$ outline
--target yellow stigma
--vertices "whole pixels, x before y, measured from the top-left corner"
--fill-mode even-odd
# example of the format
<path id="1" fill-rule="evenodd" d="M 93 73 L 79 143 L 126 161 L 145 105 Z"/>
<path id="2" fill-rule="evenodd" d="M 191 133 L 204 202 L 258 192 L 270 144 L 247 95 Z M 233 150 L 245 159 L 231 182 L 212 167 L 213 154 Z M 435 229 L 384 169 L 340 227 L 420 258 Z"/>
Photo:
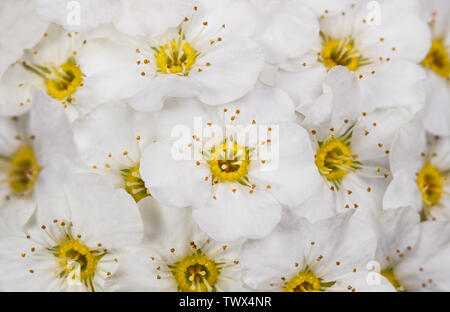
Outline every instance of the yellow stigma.
<path id="1" fill-rule="evenodd" d="M 357 70 L 360 64 L 360 56 L 358 52 L 354 49 L 353 40 L 332 40 L 324 42 L 322 51 L 320 57 L 320 59 L 328 69 L 330 69 L 338 65 L 346 66 L 349 70 L 353 71 Z"/>
<path id="2" fill-rule="evenodd" d="M 85 245 L 79 242 L 78 240 L 70 239 L 62 244 L 56 249 L 55 256 L 60 259 L 59 263 L 62 269 L 61 275 L 82 281 L 87 285 L 90 283 L 95 274 L 97 263 L 104 254 L 98 254 L 98 252 L 93 252 Z"/>
<path id="3" fill-rule="evenodd" d="M 432 166 L 430 162 L 427 162 L 418 174 L 416 182 L 421 193 L 424 204 L 428 207 L 438 204 L 444 192 L 443 188 L 443 184 L 442 177 L 440 171 L 436 167 Z"/>
<path id="4" fill-rule="evenodd" d="M 351 152 L 350 143 L 337 138 L 333 135 L 330 139 L 324 142 L 319 142 L 319 146 L 315 158 L 315 163 L 321 175 L 325 177 L 329 181 L 334 182 L 338 182 L 345 177 L 348 172 L 356 169 L 354 160 Z"/>
<path id="5" fill-rule="evenodd" d="M 449 53 L 444 45 L 444 39 L 437 39 L 432 42 L 431 47 L 426 57 L 421 64 L 426 68 L 428 68 L 435 72 L 438 75 L 444 78 L 450 78 L 450 62 Z"/>
<path id="6" fill-rule="evenodd" d="M 70 97 L 75 93 L 77 89 L 82 83 L 82 73 L 80 69 L 74 64 L 69 62 L 60 66 L 59 69 L 55 69 L 51 76 L 46 80 L 47 91 L 49 95 L 59 100 L 63 100 Z"/>
<path id="7" fill-rule="evenodd" d="M 380 274 L 386 278 L 397 291 L 403 291 L 405 290 L 396 277 L 392 268 L 388 268 L 381 271 Z"/>
<path id="8" fill-rule="evenodd" d="M 9 178 L 9 185 L 13 192 L 22 194 L 23 193 L 28 193 L 32 191 L 36 180 L 38 177 L 41 169 L 38 164 L 36 160 L 33 152 L 31 148 L 27 145 L 22 145 L 15 154 L 12 158 L 11 163 L 11 169 L 8 176 Z"/>
<path id="9" fill-rule="evenodd" d="M 246 179 L 250 163 L 249 156 L 249 149 L 236 143 L 223 143 L 211 149 L 211 155 L 208 162 L 210 167 L 211 173 L 213 177 L 221 182 L 241 182 Z"/>
<path id="10" fill-rule="evenodd" d="M 121 170 L 124 183 L 124 187 L 127 192 L 133 197 L 136 202 L 138 202 L 142 199 L 151 195 L 146 187 L 144 182 L 141 177 L 139 170 L 140 168 L 138 164 L 136 167 L 129 168 Z"/>
<path id="11" fill-rule="evenodd" d="M 156 57 L 157 65 L 160 71 L 165 74 L 175 74 L 182 73 L 187 74 L 196 61 L 197 51 L 190 45 L 182 39 L 177 39 L 166 45 L 159 48 L 153 48 L 156 52 Z"/>
<path id="12" fill-rule="evenodd" d="M 201 250 L 198 250 L 192 254 L 187 256 L 173 264 L 168 266 L 177 284 L 179 292 L 211 292 L 216 291 L 215 283 L 217 283 L 220 273 L 220 265 L 207 257 Z"/>

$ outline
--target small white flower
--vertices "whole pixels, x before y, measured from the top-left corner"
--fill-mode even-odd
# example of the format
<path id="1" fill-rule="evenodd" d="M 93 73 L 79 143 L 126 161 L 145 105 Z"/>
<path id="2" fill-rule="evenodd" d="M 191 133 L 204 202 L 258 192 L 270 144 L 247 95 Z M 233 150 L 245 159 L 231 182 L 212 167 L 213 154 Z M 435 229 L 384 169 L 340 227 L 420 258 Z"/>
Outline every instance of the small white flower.
<path id="1" fill-rule="evenodd" d="M 383 278 L 388 280 L 397 291 L 448 291 L 450 287 L 448 272 L 446 266 L 450 258 L 450 245 L 449 234 L 450 228 L 447 222 L 431 221 L 419 224 L 420 219 L 418 214 L 408 207 L 383 211 L 371 212 L 370 221 L 373 225 L 373 229 L 377 232 L 378 240 L 377 254 L 375 259 L 377 263 L 379 272 Z"/>
<path id="2" fill-rule="evenodd" d="M 109 100 L 127 98 L 129 103 L 136 109 L 142 111 L 153 111 L 161 109 L 167 97 L 196 97 L 206 104 L 214 105 L 227 103 L 243 96 L 252 89 L 264 64 L 264 58 L 256 43 L 249 38 L 253 32 L 256 19 L 246 2 L 231 0 L 213 2 L 201 0 L 193 8 L 189 14 L 178 21 L 178 26 L 168 29 L 156 36 L 142 36 L 126 37 L 116 33 L 109 41 L 97 40 L 88 50 L 81 60 L 81 65 L 87 76 L 87 80 L 96 88 L 97 92 Z"/>
<path id="3" fill-rule="evenodd" d="M 140 163 L 142 152 L 148 145 L 153 144 L 155 132 L 151 115 L 143 113 L 138 114 L 125 103 L 119 102 L 113 102 L 101 105 L 86 117 L 75 121 L 73 125 L 75 141 L 80 152 L 81 161 L 94 172 L 103 176 L 117 187 L 124 190 L 137 202 L 151 195 L 140 175 Z"/>
<path id="4" fill-rule="evenodd" d="M 0 81 L 0 112 L 7 115 L 16 115 L 26 112 L 32 105 L 33 100 L 31 92 L 33 86 L 39 87 L 51 97 L 59 101 L 65 109 L 71 121 L 90 111 L 100 102 L 85 81 L 85 76 L 78 62 L 79 56 L 88 41 L 78 33 L 65 31 L 59 26 L 52 24 L 44 34 L 40 42 L 31 49 L 25 51 L 23 58 L 9 67 Z"/>
<path id="5" fill-rule="evenodd" d="M 217 107 L 206 107 L 193 100 L 178 101 L 155 115 L 158 125 L 166 134 L 154 144 L 150 145 L 144 152 L 141 162 L 141 174 L 152 195 L 166 205 L 178 207 L 194 206 L 194 217 L 204 231 L 216 240 L 232 240 L 245 237 L 260 237 L 268 234 L 279 221 L 282 205 L 293 207 L 308 199 L 312 191 L 320 184 L 320 177 L 314 165 L 312 151 L 307 132 L 301 127 L 292 121 L 295 117 L 292 101 L 280 90 L 259 86 L 256 90 L 237 102 Z M 182 125 L 190 131 L 181 138 L 168 138 L 175 125 Z M 179 150 L 186 151 L 190 158 L 175 159 Z M 204 129 L 204 135 L 196 130 L 196 118 L 201 129 Z M 238 138 L 249 138 L 244 141 Z"/>
<path id="6" fill-rule="evenodd" d="M 368 112 L 381 107 L 404 107 L 414 113 L 421 109 L 424 103 L 424 95 L 422 82 L 425 77 L 425 71 L 418 64 L 425 56 L 429 48 L 430 40 L 430 34 L 427 24 L 420 18 L 418 2 L 409 0 L 379 1 L 381 15 L 380 20 L 380 25 L 373 25 L 368 18 L 367 1 L 329 1 L 303 1 L 307 5 L 312 6 L 320 23 L 320 35 L 316 41 L 312 42 L 310 51 L 299 58 L 292 59 L 281 65 L 282 71 L 278 72 L 277 85 L 289 92 L 299 107 L 308 104 L 320 95 L 322 83 L 326 77 L 328 70 L 336 66 L 345 66 L 352 72 L 359 82 L 363 98 L 364 110 Z M 414 40 L 410 39 L 413 32 Z"/>
<path id="7" fill-rule="evenodd" d="M 410 114 L 398 109 L 389 109 L 379 110 L 369 113 L 361 111 L 362 104 L 357 81 L 349 71 L 343 67 L 331 69 L 327 77 L 325 90 L 315 103 L 304 108 L 307 117 L 301 123 L 310 130 L 315 158 L 316 169 L 322 176 L 322 182 L 308 201 L 304 202 L 294 210 L 297 215 L 314 221 L 329 217 L 341 212 L 352 209 L 364 210 L 369 209 L 380 209 L 382 205 L 382 198 L 390 178 L 387 162 L 393 136 L 397 128 L 409 120 Z"/>
<path id="8" fill-rule="evenodd" d="M 191 209 L 179 209 L 164 207 L 152 199 L 151 206 L 141 210 L 146 226 L 146 239 L 141 246 L 128 249 L 122 273 L 126 278 L 116 285 L 117 289 L 123 291 L 171 291 L 194 292 L 229 291 L 236 291 L 241 289 L 240 274 L 240 265 L 239 261 L 242 242 L 223 243 L 215 241 L 199 229 L 191 214 Z"/>
<path id="9" fill-rule="evenodd" d="M 64 178 L 69 169 L 67 160 L 76 154 L 69 123 L 62 111 L 57 109 L 57 104 L 48 100 L 45 95 L 38 91 L 34 94 L 36 102 L 29 114 L 12 118 L 1 117 L 0 123 L 0 212 L 8 220 L 14 223 L 24 224 L 30 217 L 39 202 L 58 190 L 58 186 Z"/>
<path id="10" fill-rule="evenodd" d="M 439 219 L 448 220 L 450 216 L 450 185 L 449 181 L 450 159 L 450 137 L 427 137 L 426 133 L 423 127 L 420 117 L 418 116 L 410 123 L 399 130 L 393 143 L 390 158 L 390 166 L 393 178 L 384 196 L 383 204 L 385 208 L 410 207 L 415 211 L 421 214 L 423 220 L 432 220 Z"/>
<path id="11" fill-rule="evenodd" d="M 121 252 L 122 248 L 138 244 L 142 238 L 142 222 L 138 211 L 129 198 L 114 190 L 102 181 L 101 177 L 91 174 L 74 174 L 65 182 L 62 198 L 57 196 L 40 206 L 35 220 L 22 229 L 11 230 L 9 235 L 0 239 L 1 253 L 0 259 L 2 271 L 0 278 L 2 286 L 5 290 L 16 291 L 97 291 L 105 289 L 107 279 L 113 275 L 121 264 Z"/>
<path id="12" fill-rule="evenodd" d="M 450 108 L 448 104 L 450 101 L 450 24 L 448 21 L 450 17 L 450 6 L 448 1 L 421 1 L 426 20 L 430 26 L 432 34 L 432 44 L 427 56 L 422 62 L 421 65 L 428 69 L 428 75 L 425 84 L 427 95 L 426 103 L 424 111 L 424 122 L 427 130 L 436 135 L 450 135 Z"/>
<path id="13" fill-rule="evenodd" d="M 369 231 L 364 221 L 357 219 L 351 211 L 338 216 L 320 221 L 316 223 L 310 223 L 304 218 L 298 219 L 292 216 L 287 215 L 276 229 L 268 236 L 259 240 L 249 240 L 244 244 L 241 261 L 242 265 L 243 282 L 251 288 L 258 291 L 314 292 L 323 291 L 378 291 L 389 290 L 389 283 L 385 282 L 380 285 L 368 285 L 366 265 L 373 259 L 376 246 L 376 238 L 373 232 Z"/>

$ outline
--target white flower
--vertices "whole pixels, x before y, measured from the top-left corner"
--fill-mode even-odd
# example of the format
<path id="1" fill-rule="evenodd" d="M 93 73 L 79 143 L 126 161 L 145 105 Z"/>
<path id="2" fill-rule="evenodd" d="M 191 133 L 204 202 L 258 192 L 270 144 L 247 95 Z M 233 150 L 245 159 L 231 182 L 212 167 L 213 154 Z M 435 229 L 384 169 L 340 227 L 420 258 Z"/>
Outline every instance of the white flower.
<path id="1" fill-rule="evenodd" d="M 427 137 L 419 116 L 406 126 L 399 130 L 392 146 L 390 158 L 390 166 L 393 177 L 393 179 L 385 193 L 383 202 L 384 208 L 410 207 L 415 211 L 421 213 L 422 220 L 435 219 L 449 220 L 450 214 L 450 185 L 449 180 L 450 158 L 450 137 Z"/>
<path id="2" fill-rule="evenodd" d="M 303 111 L 307 117 L 303 120 L 302 124 L 310 130 L 315 158 L 316 169 L 322 176 L 322 183 L 314 192 L 310 199 L 293 210 L 299 216 L 314 221 L 329 217 L 341 212 L 352 209 L 380 209 L 382 205 L 382 198 L 390 177 L 387 160 L 395 130 L 410 118 L 409 114 L 399 109 L 385 109 L 367 113 L 361 110 L 362 104 L 357 81 L 345 67 L 338 67 L 331 70 L 327 77 L 324 92 L 314 104 L 304 107 Z"/>
<path id="3" fill-rule="evenodd" d="M 450 257 L 450 245 L 449 234 L 450 228 L 448 222 L 424 222 L 419 224 L 419 215 L 408 207 L 383 211 L 372 212 L 369 222 L 373 222 L 373 229 L 377 231 L 378 239 L 377 255 L 375 259 L 377 268 L 383 279 L 387 279 L 397 291 L 448 291 L 450 288 L 447 264 Z"/>
<path id="4" fill-rule="evenodd" d="M 30 48 L 38 42 L 44 33 L 48 25 L 39 19 L 34 12 L 35 4 L 35 0 L 5 0 L 0 3 L 0 38 L 1 42 L 0 49 L 0 78 L 11 63 L 12 64 L 21 57 L 24 49 Z"/>
<path id="5" fill-rule="evenodd" d="M 376 238 L 373 232 L 369 231 L 365 222 L 356 218 L 351 211 L 338 216 L 320 221 L 316 223 L 310 223 L 304 218 L 297 218 L 287 215 L 276 229 L 268 236 L 259 240 L 249 240 L 244 244 L 241 261 L 242 267 L 243 282 L 251 288 L 258 291 L 284 291 L 288 292 L 331 291 L 376 291 L 390 290 L 387 282 L 380 285 L 368 285 L 366 265 L 373 259 L 376 247 Z"/>
<path id="6" fill-rule="evenodd" d="M 121 273 L 122 280 L 116 284 L 117 290 L 126 291 L 179 291 L 188 292 L 235 291 L 241 289 L 239 260 L 242 242 L 222 243 L 216 242 L 199 229 L 192 217 L 191 209 L 178 209 L 161 206 L 153 199 L 150 206 L 140 210 L 146 225 L 145 229 L 146 239 L 141 246 L 127 250 L 123 269 Z"/>
<path id="7" fill-rule="evenodd" d="M 125 103 L 119 102 L 112 102 L 100 106 L 84 118 L 78 120 L 73 123 L 75 141 L 79 150 L 82 163 L 92 169 L 91 171 L 104 176 L 107 181 L 126 191 L 137 202 L 150 195 L 140 175 L 140 162 L 142 153 L 146 146 L 153 143 L 155 132 L 151 115 L 143 113 L 138 114 Z"/>
<path id="8" fill-rule="evenodd" d="M 292 101 L 280 90 L 260 86 L 240 101 L 219 107 L 206 107 L 195 101 L 178 101 L 155 115 L 159 128 L 166 132 L 165 139 L 160 139 L 145 150 L 141 162 L 141 174 L 152 195 L 166 205 L 179 207 L 194 206 L 194 217 L 204 231 L 216 240 L 232 240 L 245 237 L 255 238 L 267 235 L 279 221 L 281 205 L 292 207 L 307 200 L 320 182 L 320 177 L 314 165 L 312 152 L 307 132 L 292 121 L 295 117 Z M 173 128 L 173 136 L 183 135 L 180 139 L 168 138 L 171 130 L 176 124 L 182 128 Z M 184 153 L 193 157 L 178 157 L 180 150 Z M 239 139 L 246 137 L 246 142 Z M 177 130 L 188 130 L 182 133 Z"/>
<path id="9" fill-rule="evenodd" d="M 48 196 L 57 191 L 59 185 L 69 170 L 68 159 L 76 154 L 69 123 L 62 111 L 58 109 L 57 104 L 48 100 L 45 95 L 38 90 L 34 95 L 36 102 L 29 114 L 18 117 L 7 118 L 3 116 L 0 121 L 0 214 L 12 223 L 24 224 L 32 214 L 37 204 Z"/>
<path id="10" fill-rule="evenodd" d="M 438 135 L 450 135 L 450 108 L 448 104 L 450 101 L 450 24 L 448 21 L 450 17 L 450 3 L 447 1 L 430 0 L 432 1 L 421 1 L 425 17 L 431 29 L 433 41 L 430 49 L 426 58 L 422 61 L 421 65 L 428 69 L 428 75 L 425 84 L 427 95 L 426 103 L 424 111 L 424 121 L 426 129 L 432 133 Z"/>
<path id="11" fill-rule="evenodd" d="M 252 89 L 264 64 L 264 58 L 257 45 L 249 37 L 253 32 L 256 21 L 251 9 L 245 2 L 234 0 L 215 2 L 200 0 L 188 15 L 178 20 L 178 27 L 169 28 L 158 36 L 144 36 L 126 37 L 120 34 L 112 35 L 110 41 L 98 40 L 91 46 L 87 47 L 87 51 L 81 60 L 81 64 L 88 81 L 96 88 L 97 92 L 109 100 L 126 98 L 135 109 L 142 111 L 153 111 L 161 109 L 167 97 L 196 97 L 205 103 L 213 105 L 226 103 L 242 97 Z"/>
<path id="12" fill-rule="evenodd" d="M 59 26 L 53 24 L 47 30 L 39 43 L 30 50 L 26 50 L 22 59 L 9 67 L 0 81 L 0 112 L 7 115 L 16 115 L 26 112 L 32 105 L 33 100 L 31 92 L 33 86 L 37 86 L 51 97 L 61 102 L 71 120 L 75 119 L 91 110 L 100 102 L 85 81 L 85 76 L 83 70 L 79 65 L 78 59 L 83 49 L 87 44 L 87 40 L 82 38 L 79 33 L 66 32 Z"/>
<path id="13" fill-rule="evenodd" d="M 425 71 L 416 64 L 423 60 L 429 48 L 430 38 L 430 32 L 425 22 L 420 19 L 417 2 L 408 0 L 378 1 L 380 12 L 380 25 L 373 25 L 376 21 L 367 20 L 369 13 L 366 5 L 368 1 L 303 1 L 308 5 L 312 6 L 320 23 L 320 36 L 317 41 L 311 43 L 311 48 L 309 52 L 298 58 L 292 59 L 281 65 L 282 71 L 278 72 L 277 85 L 289 92 L 298 106 L 301 107 L 311 102 L 320 95 L 321 85 L 325 78 L 328 70 L 336 66 L 346 66 L 358 79 L 362 94 L 365 111 L 369 112 L 381 107 L 404 107 L 414 113 L 421 109 L 424 103 L 424 95 L 422 82 L 425 77 Z M 410 40 L 413 32 L 415 40 Z"/>
<path id="14" fill-rule="evenodd" d="M 62 197 L 56 196 L 39 207 L 37 217 L 22 230 L 11 231 L 9 235 L 0 239 L 1 253 L 0 259 L 1 267 L 0 281 L 3 288 L 10 291 L 97 291 L 105 289 L 107 279 L 114 274 L 121 263 L 121 252 L 122 248 L 138 244 L 142 238 L 142 223 L 139 213 L 131 199 L 114 190 L 102 181 L 101 177 L 91 174 L 74 174 L 66 181 Z"/>

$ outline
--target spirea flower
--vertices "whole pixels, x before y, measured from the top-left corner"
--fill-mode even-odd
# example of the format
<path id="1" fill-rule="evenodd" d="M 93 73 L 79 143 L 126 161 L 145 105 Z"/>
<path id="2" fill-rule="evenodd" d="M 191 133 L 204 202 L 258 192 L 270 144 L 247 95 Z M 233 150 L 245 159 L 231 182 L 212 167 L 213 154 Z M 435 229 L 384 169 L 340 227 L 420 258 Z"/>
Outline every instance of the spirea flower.
<path id="1" fill-rule="evenodd" d="M 288 91 L 300 107 L 315 99 L 320 93 L 321 84 L 324 80 L 328 71 L 336 66 L 345 66 L 354 74 L 360 87 L 365 111 L 369 112 L 380 107 L 404 107 L 414 113 L 423 108 L 424 96 L 422 82 L 425 77 L 425 71 L 417 64 L 423 60 L 429 48 L 430 42 L 430 35 L 427 24 L 420 18 L 418 2 L 414 1 L 378 1 L 379 16 L 374 17 L 367 9 L 367 1 L 335 1 L 302 1 L 313 8 L 320 23 L 320 31 L 315 41 L 312 42 L 310 51 L 281 65 L 284 70 L 278 73 L 278 86 Z M 411 33 L 414 33 L 414 40 L 409 40 Z"/>
<path id="2" fill-rule="evenodd" d="M 432 43 L 427 55 L 420 64 L 427 69 L 427 77 L 425 84 L 427 94 L 426 103 L 424 110 L 424 123 L 427 130 L 436 135 L 450 135 L 450 110 L 447 104 L 450 103 L 450 25 L 448 22 L 450 14 L 450 7 L 448 1 L 421 1 L 425 17 L 430 27 L 432 35 Z"/>
<path id="3" fill-rule="evenodd" d="M 148 227 L 143 245 L 129 250 L 125 262 L 125 268 L 121 275 L 129 277 L 126 283 L 117 284 L 118 290 L 167 291 L 196 292 L 234 291 L 240 290 L 240 254 L 242 241 L 228 242 L 217 242 L 201 231 L 192 217 L 191 209 L 178 209 L 161 206 L 156 200 L 152 200 L 151 205 L 141 209 L 143 217 Z"/>
<path id="4" fill-rule="evenodd" d="M 450 166 L 449 155 L 449 146 L 450 142 L 448 137 L 439 137 L 427 136 L 420 119 L 416 118 L 398 132 L 395 139 L 390 157 L 390 163 L 393 179 L 385 193 L 384 198 L 384 208 L 392 208 L 409 206 L 415 211 L 421 214 L 423 220 L 435 220 L 437 219 L 448 220 L 450 210 L 450 197 L 449 170 Z"/>
<path id="5" fill-rule="evenodd" d="M 220 107 L 203 107 L 199 102 L 180 101 L 156 115 L 156 120 L 163 120 L 162 127 L 167 128 L 165 138 L 145 149 L 141 162 L 141 174 L 152 195 L 166 205 L 178 207 L 194 206 L 193 214 L 200 227 L 213 238 L 219 240 L 232 240 L 245 237 L 260 237 L 269 233 L 278 222 L 282 205 L 293 207 L 308 199 L 320 180 L 319 174 L 314 165 L 312 151 L 307 132 L 301 127 L 293 122 L 294 114 L 292 102 L 282 91 L 261 86 L 238 102 Z M 172 128 L 178 124 L 179 128 Z"/>
<path id="6" fill-rule="evenodd" d="M 372 259 L 376 241 L 374 234 L 366 229 L 363 222 L 352 216 L 353 212 L 349 212 L 312 224 L 303 218 L 297 219 L 288 215 L 281 224 L 269 235 L 262 239 L 249 241 L 243 246 L 242 260 L 243 282 L 254 290 L 261 291 L 307 292 L 330 291 L 353 291 L 388 290 L 390 285 L 386 282 L 379 285 L 368 285 L 366 281 L 367 274 L 366 265 Z"/>
<path id="7" fill-rule="evenodd" d="M 129 198 L 124 196 L 102 182 L 100 177 L 90 174 L 74 174 L 63 185 L 64 200 L 56 196 L 42 204 L 34 220 L 22 229 L 11 230 L 10 235 L 0 237 L 2 273 L 0 279 L 3 289 L 11 291 L 94 291 L 106 290 L 107 281 L 117 270 L 121 263 L 121 252 L 124 247 L 139 243 L 142 238 L 142 223 L 138 211 Z"/>
<path id="8" fill-rule="evenodd" d="M 64 113 L 55 103 L 50 101 L 39 91 L 34 92 L 35 104 L 28 114 L 18 117 L 1 117 L 0 124 L 0 213 L 11 222 L 22 225 L 28 220 L 34 211 L 38 202 L 43 200 L 57 190 L 59 183 L 64 180 L 66 174 L 69 170 L 68 159 L 76 154 L 74 142 L 71 137 L 72 131 Z M 56 127 L 59 131 L 54 131 L 52 127 Z"/>
<path id="9" fill-rule="evenodd" d="M 252 89 L 264 64 L 264 58 L 256 43 L 249 38 L 253 30 L 255 22 L 254 15 L 246 3 L 234 0 L 219 1 L 212 5 L 207 1 L 198 1 L 184 17 L 179 19 L 178 24 L 155 36 L 139 36 L 129 37 L 119 34 L 111 35 L 111 41 L 98 40 L 88 50 L 81 63 L 89 80 L 105 99 L 127 99 L 132 107 L 140 111 L 153 111 L 161 109 L 167 97 L 196 97 L 204 103 L 212 105 L 223 104 L 240 98 Z"/>

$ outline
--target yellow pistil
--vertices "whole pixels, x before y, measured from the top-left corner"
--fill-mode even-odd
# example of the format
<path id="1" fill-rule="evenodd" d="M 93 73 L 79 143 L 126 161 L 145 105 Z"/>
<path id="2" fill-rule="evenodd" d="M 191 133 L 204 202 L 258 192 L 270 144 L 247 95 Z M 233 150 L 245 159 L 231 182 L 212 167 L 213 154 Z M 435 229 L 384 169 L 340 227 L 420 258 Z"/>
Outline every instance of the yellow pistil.
<path id="1" fill-rule="evenodd" d="M 36 160 L 33 152 L 31 148 L 27 145 L 22 145 L 15 154 L 12 158 L 11 163 L 11 169 L 8 176 L 9 178 L 9 185 L 13 192 L 22 194 L 23 193 L 28 193 L 32 191 L 36 180 L 38 177 L 41 169 L 38 164 Z"/>
<path id="2" fill-rule="evenodd" d="M 59 69 L 54 70 L 53 75 L 46 80 L 47 92 L 49 95 L 59 100 L 62 100 L 67 98 L 74 94 L 83 81 L 82 77 L 82 73 L 80 69 L 75 65 L 69 62 L 60 66 Z"/>
<path id="3" fill-rule="evenodd" d="M 65 64 L 57 66 L 53 64 L 39 65 L 36 64 L 30 65 L 25 62 L 22 63 L 25 68 L 43 78 L 47 90 L 47 94 L 58 100 L 70 102 L 73 100 L 72 96 L 83 83 L 83 74 L 78 66 L 74 57 L 70 57 Z"/>
<path id="4" fill-rule="evenodd" d="M 59 246 L 55 255 L 56 257 L 60 258 L 59 264 L 63 270 L 61 274 L 71 277 L 73 279 L 78 279 L 86 284 L 89 279 L 92 279 L 95 274 L 97 263 L 103 255 L 97 255 L 93 252 L 85 245 L 79 242 L 78 240 L 70 239 Z"/>
<path id="5" fill-rule="evenodd" d="M 418 174 L 416 182 L 421 193 L 424 205 L 430 207 L 438 204 L 444 192 L 443 187 L 443 183 L 441 174 L 438 168 L 432 166 L 430 162 L 427 162 Z"/>
<path id="6" fill-rule="evenodd" d="M 149 192 L 145 185 L 145 183 L 142 179 L 139 170 L 140 168 L 138 164 L 137 166 L 121 170 L 124 183 L 124 188 L 134 199 L 137 202 L 146 197 L 150 196 Z"/>
<path id="7" fill-rule="evenodd" d="M 349 70 L 353 71 L 357 70 L 360 64 L 360 56 L 358 52 L 354 49 L 353 41 L 349 40 L 331 40 L 324 43 L 323 48 L 320 57 L 321 60 L 328 69 L 330 69 L 338 65 L 346 66 Z"/>
<path id="8" fill-rule="evenodd" d="M 209 292 L 216 291 L 215 283 L 217 283 L 220 273 L 220 265 L 207 257 L 201 250 L 198 250 L 192 254 L 187 256 L 173 264 L 168 266 L 177 284 L 179 292 Z"/>
<path id="9" fill-rule="evenodd" d="M 319 278 L 313 273 L 309 269 L 304 271 L 300 272 L 292 278 L 285 284 L 284 289 L 285 292 L 312 292 L 323 291 L 325 287 L 331 287 L 335 282 L 327 283 L 322 283 L 320 278 Z"/>
<path id="10" fill-rule="evenodd" d="M 450 78 L 450 57 L 449 53 L 444 45 L 444 39 L 437 39 L 433 41 L 431 47 L 425 59 L 421 63 L 421 65 L 432 70 L 438 75 L 444 78 Z"/>
<path id="11" fill-rule="evenodd" d="M 381 271 L 380 274 L 386 278 L 397 291 L 403 291 L 405 290 L 396 277 L 392 268 L 388 268 Z"/>
<path id="12" fill-rule="evenodd" d="M 210 167 L 211 173 L 213 177 L 222 182 L 240 182 L 246 178 L 248 171 L 250 162 L 249 157 L 249 149 L 236 143 L 223 143 L 211 149 L 211 155 L 208 162 Z"/>
<path id="13" fill-rule="evenodd" d="M 162 73 L 169 74 L 175 74 L 182 73 L 187 74 L 196 61 L 197 51 L 188 43 L 183 40 L 179 39 L 178 40 L 174 40 L 169 44 L 162 46 L 158 49 L 154 48 L 157 54 L 156 55 L 157 66 Z"/>
<path id="14" fill-rule="evenodd" d="M 353 156 L 351 152 L 350 144 L 333 136 L 330 139 L 324 142 L 319 142 L 319 146 L 315 158 L 315 163 L 321 175 L 331 182 L 339 181 L 346 176 L 347 173 L 355 168 L 354 165 Z"/>

